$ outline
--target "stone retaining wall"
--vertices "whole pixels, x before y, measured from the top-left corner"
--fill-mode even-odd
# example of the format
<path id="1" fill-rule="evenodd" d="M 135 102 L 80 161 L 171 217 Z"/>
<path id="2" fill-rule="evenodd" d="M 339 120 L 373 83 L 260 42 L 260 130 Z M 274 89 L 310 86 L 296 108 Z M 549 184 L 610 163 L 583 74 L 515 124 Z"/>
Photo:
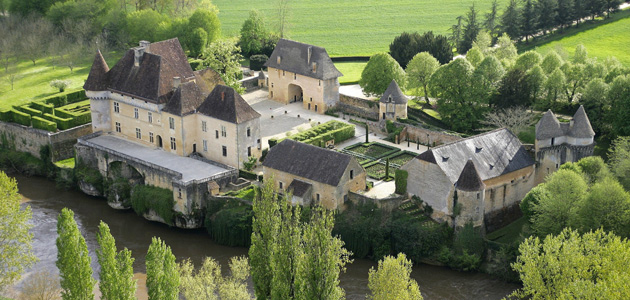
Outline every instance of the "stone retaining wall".
<path id="1" fill-rule="evenodd" d="M 251 92 L 260 88 L 258 85 L 258 77 L 256 76 L 252 77 L 240 80 L 241 85 L 246 89 L 246 93 L 247 93 Z"/>
<path id="2" fill-rule="evenodd" d="M 348 197 L 349 201 L 357 205 L 360 204 L 371 203 L 375 203 L 378 208 L 388 211 L 391 211 L 399 207 L 403 201 L 407 199 L 407 196 L 401 195 L 396 195 L 385 198 L 378 199 L 365 196 L 357 193 L 349 192 Z"/>
<path id="3" fill-rule="evenodd" d="M 411 142 L 419 141 L 422 145 L 437 146 L 444 144 L 454 142 L 462 139 L 462 137 L 449 133 L 445 131 L 439 131 L 431 130 L 426 128 L 395 122 L 395 125 L 400 126 L 405 126 L 399 136 L 399 141 L 405 141 L 408 137 Z"/>
<path id="4" fill-rule="evenodd" d="M 337 105 L 337 109 L 345 113 L 356 115 L 360 117 L 378 120 L 379 107 L 378 102 L 342 94 L 339 94 L 339 102 Z"/>

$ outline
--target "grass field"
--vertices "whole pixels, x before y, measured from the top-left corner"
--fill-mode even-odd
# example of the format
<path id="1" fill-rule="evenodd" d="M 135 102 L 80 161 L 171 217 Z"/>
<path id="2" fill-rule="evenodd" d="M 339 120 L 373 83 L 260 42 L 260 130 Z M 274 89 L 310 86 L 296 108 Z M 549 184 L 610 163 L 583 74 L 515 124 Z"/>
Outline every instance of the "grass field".
<path id="1" fill-rule="evenodd" d="M 336 68 L 345 76 L 340 77 L 339 80 L 340 84 L 344 85 L 345 84 L 357 84 L 361 77 L 361 74 L 367 63 L 368 62 L 339 62 L 335 64 Z"/>
<path id="2" fill-rule="evenodd" d="M 627 49 L 630 49 L 630 8 L 613 15 L 610 20 L 604 20 L 600 23 L 590 24 L 583 24 L 578 28 L 572 28 L 561 36 L 554 35 L 530 45 L 524 45 L 518 48 L 523 51 L 535 48 L 543 55 L 552 49 L 562 48 L 571 56 L 572 56 L 578 44 L 582 44 L 586 47 L 589 57 L 596 57 L 601 60 L 608 57 L 613 56 L 626 66 L 630 66 L 630 54 Z"/>
<path id="3" fill-rule="evenodd" d="M 18 75 L 14 85 L 14 90 L 11 90 L 11 86 L 4 76 L 4 70 L 0 70 L 0 109 L 9 108 L 15 105 L 20 105 L 38 99 L 54 95 L 59 91 L 49 86 L 49 82 L 54 79 L 70 80 L 71 84 L 66 90 L 72 90 L 82 87 L 89 73 L 94 56 L 91 54 L 74 67 L 72 74 L 68 67 L 60 66 L 53 68 L 48 59 L 41 59 L 37 60 L 35 65 L 30 61 L 20 61 L 17 65 L 17 71 Z M 105 56 L 110 68 L 120 58 L 120 54 L 112 53 Z"/>
<path id="4" fill-rule="evenodd" d="M 456 17 L 465 14 L 474 2 L 482 17 L 489 9 L 493 0 L 445 0 L 441 1 L 425 0 L 366 0 L 362 1 L 350 0 L 302 0 L 291 2 L 288 37 L 298 41 L 325 47 L 331 56 L 360 55 L 368 55 L 387 50 L 394 37 L 405 31 L 433 31 L 439 34 L 447 34 L 449 27 L 456 23 Z M 214 0 L 213 2 L 220 10 L 219 16 L 222 26 L 222 35 L 227 36 L 234 36 L 238 34 L 243 23 L 251 9 L 256 9 L 264 14 L 267 24 L 274 26 L 276 1 L 224 0 Z M 508 0 L 498 0 L 502 10 Z"/>

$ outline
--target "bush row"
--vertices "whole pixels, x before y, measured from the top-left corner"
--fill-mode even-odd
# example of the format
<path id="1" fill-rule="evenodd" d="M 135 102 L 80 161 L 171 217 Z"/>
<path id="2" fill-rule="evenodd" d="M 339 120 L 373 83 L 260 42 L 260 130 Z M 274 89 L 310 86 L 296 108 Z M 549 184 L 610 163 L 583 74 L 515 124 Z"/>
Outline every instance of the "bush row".
<path id="1" fill-rule="evenodd" d="M 0 121 L 11 122 L 42 129 L 48 130 L 53 132 L 57 129 L 64 130 L 89 123 L 91 120 L 91 113 L 88 108 L 88 111 L 74 112 L 69 111 L 59 108 L 54 108 L 50 105 L 34 102 L 29 104 L 37 108 L 33 108 L 26 105 L 20 106 L 16 106 L 10 110 L 0 111 Z M 31 122 L 36 117 L 38 118 L 37 125 Z M 49 122 L 55 123 L 55 130 L 52 130 L 53 126 Z"/>
<path id="2" fill-rule="evenodd" d="M 336 143 L 340 143 L 355 136 L 355 127 L 354 125 L 334 120 L 332 120 L 316 126 L 287 138 L 289 139 L 313 145 L 318 146 L 323 146 L 327 141 L 332 140 Z M 272 147 L 284 139 L 271 138 L 269 141 L 269 146 Z"/>
<path id="3" fill-rule="evenodd" d="M 175 204 L 173 197 L 173 192 L 170 190 L 148 185 L 137 185 L 133 187 L 131 194 L 131 205 L 133 209 L 138 215 L 142 215 L 152 210 L 168 224 L 172 226 L 175 215 L 173 208 Z"/>
<path id="4" fill-rule="evenodd" d="M 52 132 L 56 132 L 57 128 L 57 124 L 56 123 L 42 118 L 37 116 L 33 116 L 35 117 L 32 117 L 32 127 L 35 128 L 46 130 Z"/>
<path id="5" fill-rule="evenodd" d="M 84 90 L 80 90 L 72 91 L 68 91 L 61 93 L 55 95 L 41 100 L 43 103 L 54 105 L 54 107 L 60 107 L 64 106 L 68 104 L 78 102 L 87 99 L 87 97 Z"/>

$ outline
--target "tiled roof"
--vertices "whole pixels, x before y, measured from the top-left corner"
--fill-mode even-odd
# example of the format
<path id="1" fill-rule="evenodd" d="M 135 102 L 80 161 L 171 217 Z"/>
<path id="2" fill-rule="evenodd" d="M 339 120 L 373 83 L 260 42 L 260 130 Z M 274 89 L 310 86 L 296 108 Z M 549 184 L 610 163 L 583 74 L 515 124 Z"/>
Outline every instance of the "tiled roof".
<path id="1" fill-rule="evenodd" d="M 464 191 L 479 191 L 483 189 L 485 185 L 479 176 L 479 175 L 472 160 L 473 159 L 469 159 L 463 169 L 455 185 L 457 189 Z"/>
<path id="2" fill-rule="evenodd" d="M 285 39 L 280 39 L 270 57 L 264 66 L 283 70 L 318 79 L 324 80 L 337 78 L 344 75 L 337 69 L 324 48 Z"/>
<path id="3" fill-rule="evenodd" d="M 573 117 L 573 123 L 568 133 L 570 137 L 583 138 L 590 138 L 595 136 L 595 133 L 592 128 L 591 124 L 582 104 L 579 108 Z"/>
<path id="4" fill-rule="evenodd" d="M 392 80 L 388 87 L 381 98 L 380 97 L 380 102 L 383 103 L 388 103 L 392 102 L 396 104 L 405 104 L 408 102 L 408 98 L 404 95 L 399 86 L 395 80 Z"/>
<path id="5" fill-rule="evenodd" d="M 295 196 L 300 197 L 302 198 L 308 191 L 308 190 L 312 188 L 312 184 L 296 179 L 295 178 L 287 188 L 287 191 L 289 191 Z"/>
<path id="6" fill-rule="evenodd" d="M 175 91 L 170 99 L 165 106 L 163 111 L 176 115 L 181 116 L 187 115 L 194 112 L 202 103 L 204 101 L 205 95 L 201 90 L 198 85 L 191 81 L 191 82 L 182 83 Z"/>
<path id="7" fill-rule="evenodd" d="M 104 59 L 100 50 L 98 50 L 96 54 L 89 74 L 87 79 L 84 84 L 83 89 L 91 91 L 102 91 L 107 89 L 108 81 L 108 75 L 109 67 Z"/>
<path id="8" fill-rule="evenodd" d="M 260 117 L 260 114 L 253 109 L 233 88 L 223 85 L 217 85 L 198 108 L 198 112 L 211 117 L 225 121 L 238 124 Z"/>
<path id="9" fill-rule="evenodd" d="M 562 136 L 565 134 L 562 129 L 558 120 L 555 116 L 551 110 L 548 110 L 539 121 L 536 126 L 536 139 L 540 140 L 545 139 Z"/>

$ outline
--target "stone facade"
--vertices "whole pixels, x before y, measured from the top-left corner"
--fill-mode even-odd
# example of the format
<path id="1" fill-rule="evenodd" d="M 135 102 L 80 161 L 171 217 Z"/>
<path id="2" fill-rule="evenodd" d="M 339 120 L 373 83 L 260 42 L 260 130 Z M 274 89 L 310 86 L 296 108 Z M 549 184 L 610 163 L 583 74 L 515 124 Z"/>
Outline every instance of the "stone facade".
<path id="1" fill-rule="evenodd" d="M 422 144 L 432 146 L 438 146 L 444 144 L 455 142 L 462 139 L 461 137 L 451 133 L 444 131 L 438 131 L 403 123 L 395 122 L 395 126 L 404 126 L 404 127 L 399 136 L 399 141 L 407 140 L 408 139 L 413 142 L 418 141 Z"/>
<path id="2" fill-rule="evenodd" d="M 336 108 L 343 112 L 364 118 L 372 120 L 378 120 L 379 114 L 379 110 L 378 102 L 372 100 L 364 99 L 343 94 L 339 94 L 339 103 Z"/>

